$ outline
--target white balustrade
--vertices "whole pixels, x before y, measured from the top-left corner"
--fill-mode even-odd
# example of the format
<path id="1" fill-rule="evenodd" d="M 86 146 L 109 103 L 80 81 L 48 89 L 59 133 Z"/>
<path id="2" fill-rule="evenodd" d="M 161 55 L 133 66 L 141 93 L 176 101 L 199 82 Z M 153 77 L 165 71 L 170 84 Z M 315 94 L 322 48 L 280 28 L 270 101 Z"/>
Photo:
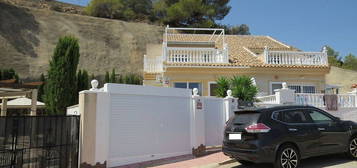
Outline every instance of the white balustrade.
<path id="1" fill-rule="evenodd" d="M 309 105 L 317 107 L 324 107 L 326 106 L 324 98 L 324 94 L 317 94 L 301 93 L 297 93 L 296 92 L 295 97 L 296 104 L 305 105 Z M 355 99 L 356 99 L 356 96 L 351 94 L 339 94 L 337 95 L 338 99 L 338 107 L 345 108 L 350 108 L 357 107 Z"/>
<path id="2" fill-rule="evenodd" d="M 295 100 L 296 104 L 303 105 L 309 105 L 317 107 L 325 107 L 324 98 L 324 94 L 318 94 L 300 93 L 296 93 L 295 96 Z"/>
<path id="3" fill-rule="evenodd" d="M 276 95 L 271 95 L 267 96 L 263 96 L 257 97 L 257 100 L 260 102 L 258 103 L 269 104 L 278 104 L 276 97 Z"/>
<path id="4" fill-rule="evenodd" d="M 349 108 L 356 107 L 356 100 L 355 102 L 356 97 L 355 95 L 349 94 L 339 94 L 338 97 L 338 101 L 339 107 Z"/>
<path id="5" fill-rule="evenodd" d="M 264 52 L 265 62 L 268 64 L 276 64 L 297 65 L 328 65 L 328 60 L 326 52 L 305 52 L 285 51 L 270 51 L 266 49 Z"/>
<path id="6" fill-rule="evenodd" d="M 166 53 L 166 61 L 169 63 L 228 63 L 228 57 L 227 50 L 223 50 L 212 48 L 191 48 L 175 47 L 177 48 L 171 47 L 167 47 L 165 52 L 163 53 Z"/>
<path id="7" fill-rule="evenodd" d="M 145 54 L 144 56 L 144 72 L 151 73 L 156 73 L 163 72 L 163 60 L 161 56 L 157 57 L 155 57 L 151 58 L 146 56 Z"/>

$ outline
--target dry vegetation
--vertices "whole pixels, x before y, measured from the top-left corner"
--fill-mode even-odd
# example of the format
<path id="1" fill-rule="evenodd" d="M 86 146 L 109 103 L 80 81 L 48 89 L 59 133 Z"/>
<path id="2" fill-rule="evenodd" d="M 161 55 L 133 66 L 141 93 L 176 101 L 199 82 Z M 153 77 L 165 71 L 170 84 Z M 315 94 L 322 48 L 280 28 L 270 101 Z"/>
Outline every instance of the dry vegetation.
<path id="1" fill-rule="evenodd" d="M 56 43 L 59 37 L 65 35 L 73 35 L 79 39 L 80 45 L 80 59 L 79 68 L 88 70 L 90 74 L 100 75 L 104 75 L 106 71 L 111 71 L 114 67 L 118 73 L 131 72 L 141 73 L 143 66 L 143 56 L 145 53 L 147 43 L 161 43 L 163 28 L 156 26 L 143 23 L 132 23 L 115 20 L 97 18 L 75 14 L 62 13 L 53 11 L 43 7 L 34 6 L 27 0 L 0 0 L 0 68 L 14 68 L 19 74 L 21 78 L 39 78 L 40 74 L 47 71 L 49 59 L 51 58 Z M 10 4 L 4 1 L 12 1 Z"/>

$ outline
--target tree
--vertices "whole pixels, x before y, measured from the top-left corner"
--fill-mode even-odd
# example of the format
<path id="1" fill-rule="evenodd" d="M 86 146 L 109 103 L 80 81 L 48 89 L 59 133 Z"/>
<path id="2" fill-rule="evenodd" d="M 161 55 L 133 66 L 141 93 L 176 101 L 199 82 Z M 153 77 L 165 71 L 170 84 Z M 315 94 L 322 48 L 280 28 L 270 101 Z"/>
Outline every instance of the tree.
<path id="1" fill-rule="evenodd" d="M 343 62 L 340 56 L 339 57 L 339 52 L 337 52 L 332 48 L 330 46 L 326 46 L 328 58 L 329 65 L 333 66 L 340 67 L 342 66 Z"/>
<path id="2" fill-rule="evenodd" d="M 116 77 L 115 70 L 113 67 L 112 72 L 110 76 L 109 82 L 112 83 L 116 83 L 117 82 Z"/>
<path id="3" fill-rule="evenodd" d="M 137 74 L 131 73 L 129 74 L 123 75 L 119 78 L 121 78 L 121 82 L 117 82 L 120 83 L 127 84 L 138 85 L 142 85 L 142 80 L 143 80 L 141 76 Z"/>
<path id="4" fill-rule="evenodd" d="M 225 34 L 234 35 L 249 35 L 251 34 L 249 30 L 249 26 L 245 24 L 243 24 L 234 26 L 228 25 L 217 25 L 218 28 L 222 28 L 225 29 Z"/>
<path id="5" fill-rule="evenodd" d="M 77 74 L 77 92 L 83 91 L 84 90 L 88 90 L 89 88 L 89 79 L 88 72 L 85 70 L 79 70 Z"/>
<path id="6" fill-rule="evenodd" d="M 137 20 L 144 20 L 149 18 L 151 14 L 152 4 L 151 0 L 91 0 L 91 1 L 85 10 L 87 14 L 92 16 L 99 17 L 115 19 L 128 20 L 126 21 Z"/>
<path id="7" fill-rule="evenodd" d="M 232 96 L 239 99 L 239 100 L 246 101 L 254 101 L 254 97 L 255 99 L 257 92 L 258 94 L 258 88 L 254 85 L 253 84 L 251 78 L 246 76 L 235 76 L 230 79 L 223 77 L 218 78 L 216 82 L 217 82 L 217 87 L 215 91 L 218 97 L 226 97 L 227 95 L 226 93 L 228 89 L 232 90 Z"/>
<path id="8" fill-rule="evenodd" d="M 234 76 L 231 80 L 231 85 L 232 95 L 240 100 L 247 101 L 254 101 L 254 99 L 258 91 L 257 87 L 253 85 L 251 78 L 246 76 Z"/>
<path id="9" fill-rule="evenodd" d="M 108 71 L 106 71 L 104 82 L 106 83 L 110 83 L 110 75 Z"/>
<path id="10" fill-rule="evenodd" d="M 19 76 L 14 69 L 10 68 L 11 69 L 6 69 L 0 70 L 0 80 L 6 80 L 13 79 L 17 80 L 14 82 L 19 83 Z"/>
<path id="11" fill-rule="evenodd" d="M 38 98 L 40 101 L 44 101 L 44 93 L 45 79 L 46 81 L 44 74 L 41 74 L 40 79 L 40 80 L 42 83 L 38 88 Z"/>
<path id="12" fill-rule="evenodd" d="M 123 7 L 124 5 L 122 1 L 123 0 L 91 0 L 89 4 L 85 9 L 86 13 L 92 16 L 98 17 L 109 18 L 113 19 Z"/>
<path id="13" fill-rule="evenodd" d="M 344 62 L 342 67 L 346 69 L 355 70 L 357 70 L 357 57 L 355 55 L 351 54 L 348 55 L 344 58 Z"/>
<path id="14" fill-rule="evenodd" d="M 231 8 L 228 4 L 229 0 L 158 0 L 154 2 L 153 8 L 153 12 L 156 18 L 160 20 L 164 24 L 168 24 L 172 26 L 185 27 L 213 27 L 216 25 L 215 22 L 217 20 L 222 20 L 229 12 Z"/>
<path id="15" fill-rule="evenodd" d="M 221 77 L 217 79 L 216 82 L 217 83 L 217 87 L 214 91 L 217 96 L 219 97 L 223 97 L 223 98 L 227 96 L 227 89 L 228 91 L 230 87 L 230 83 L 228 79 L 224 77 Z"/>
<path id="16" fill-rule="evenodd" d="M 78 41 L 75 37 L 69 36 L 65 36 L 60 38 L 56 46 L 54 53 L 50 62 L 50 66 L 48 72 L 48 76 L 47 81 L 45 85 L 45 103 L 49 114 L 64 115 L 66 111 L 66 107 L 70 106 L 76 103 L 77 87 L 76 76 L 77 68 L 79 61 L 80 54 L 79 53 L 79 46 Z"/>

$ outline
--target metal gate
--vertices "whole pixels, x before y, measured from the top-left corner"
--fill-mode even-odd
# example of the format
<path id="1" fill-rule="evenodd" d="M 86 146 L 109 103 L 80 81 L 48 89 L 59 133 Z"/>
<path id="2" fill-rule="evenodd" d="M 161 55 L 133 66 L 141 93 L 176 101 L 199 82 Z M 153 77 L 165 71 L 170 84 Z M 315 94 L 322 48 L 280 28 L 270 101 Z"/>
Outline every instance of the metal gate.
<path id="1" fill-rule="evenodd" d="M 79 138 L 79 116 L 7 116 L 5 117 L 0 117 L 0 168 L 10 167 L 13 168 L 45 168 L 49 167 L 54 168 L 78 168 Z"/>

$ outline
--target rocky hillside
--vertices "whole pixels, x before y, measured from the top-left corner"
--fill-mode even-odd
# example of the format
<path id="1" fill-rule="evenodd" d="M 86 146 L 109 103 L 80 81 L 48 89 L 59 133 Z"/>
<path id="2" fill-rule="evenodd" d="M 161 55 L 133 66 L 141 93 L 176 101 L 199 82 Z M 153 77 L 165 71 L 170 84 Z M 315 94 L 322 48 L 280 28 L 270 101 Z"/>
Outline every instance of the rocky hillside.
<path id="1" fill-rule="evenodd" d="M 330 74 L 326 75 L 326 83 L 332 85 L 336 85 L 341 87 L 340 92 L 343 93 L 347 93 L 352 91 L 351 87 L 352 87 L 353 84 L 357 84 L 357 72 L 355 71 L 344 69 L 332 66 L 331 67 Z"/>
<path id="2" fill-rule="evenodd" d="M 80 63 L 79 68 L 84 69 L 96 75 L 102 75 L 107 71 L 111 71 L 114 67 L 117 72 L 134 72 L 141 73 L 143 66 L 143 56 L 145 53 L 147 43 L 161 43 L 162 38 L 163 28 L 156 26 L 143 23 L 131 23 L 115 20 L 105 19 L 86 16 L 81 15 L 56 12 L 52 10 L 26 7 L 5 3 L 6 0 L 0 0 L 0 68 L 14 68 L 19 74 L 21 78 L 37 78 L 48 69 L 48 64 L 51 57 L 57 41 L 60 36 L 67 35 L 72 35 L 80 39 Z"/>

